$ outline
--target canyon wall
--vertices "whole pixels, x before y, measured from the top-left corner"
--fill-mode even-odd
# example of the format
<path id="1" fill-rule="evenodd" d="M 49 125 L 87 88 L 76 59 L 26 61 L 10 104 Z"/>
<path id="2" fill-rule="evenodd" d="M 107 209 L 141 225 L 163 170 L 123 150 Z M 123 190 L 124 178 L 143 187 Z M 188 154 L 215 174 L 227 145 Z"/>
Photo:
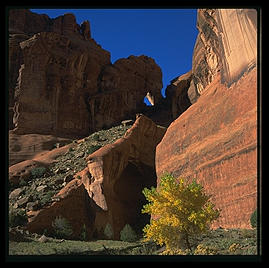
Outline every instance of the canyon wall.
<path id="1" fill-rule="evenodd" d="M 195 44 L 192 59 L 192 70 L 183 76 L 173 79 L 166 89 L 170 93 L 169 95 L 173 117 L 175 119 L 187 108 L 198 100 L 202 93 L 221 71 L 221 82 L 228 86 L 240 79 L 243 73 L 256 66 L 257 62 L 257 13 L 255 9 L 199 9 L 197 12 L 197 28 L 199 31 Z M 181 82 L 182 78 L 187 76 L 191 79 L 187 83 Z M 178 80 L 176 87 L 174 80 Z"/>
<path id="2" fill-rule="evenodd" d="M 110 59 L 110 53 L 97 44 L 91 36 L 90 25 L 87 20 L 78 26 L 74 14 L 68 14 L 52 19 L 45 15 L 35 14 L 28 10 L 21 10 L 11 9 L 9 15 L 9 128 L 14 129 L 14 133 L 19 134 L 35 133 L 71 137 L 82 137 L 97 130 L 114 125 L 130 116 L 134 117 L 145 105 L 143 101 L 148 92 L 154 97 L 156 104 L 161 97 L 162 79 L 162 73 L 160 68 L 153 59 L 143 55 L 137 57 L 132 55 L 126 59 L 120 59 L 112 65 Z"/>
<path id="3" fill-rule="evenodd" d="M 199 32 L 193 54 L 192 76 L 190 83 L 184 83 L 185 77 L 190 77 L 190 73 L 183 76 L 173 90 L 174 116 L 178 116 L 169 127 L 164 137 L 157 147 L 156 152 L 156 170 L 158 178 L 165 172 L 169 172 L 178 177 L 184 177 L 190 180 L 195 179 L 204 186 L 206 192 L 212 196 L 212 200 L 221 211 L 221 218 L 214 223 L 212 227 L 241 228 L 250 228 L 250 216 L 257 206 L 257 95 L 257 15 L 255 10 L 239 9 L 211 10 L 198 10 L 197 25 Z"/>

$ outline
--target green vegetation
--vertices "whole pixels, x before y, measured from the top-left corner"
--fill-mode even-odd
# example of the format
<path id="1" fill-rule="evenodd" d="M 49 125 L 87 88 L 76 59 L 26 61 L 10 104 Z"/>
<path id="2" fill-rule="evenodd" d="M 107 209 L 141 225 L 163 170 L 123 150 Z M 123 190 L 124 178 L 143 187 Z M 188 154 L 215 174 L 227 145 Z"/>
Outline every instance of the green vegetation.
<path id="1" fill-rule="evenodd" d="M 120 240 L 129 242 L 133 242 L 137 240 L 138 238 L 135 232 L 129 224 L 126 224 L 122 230 L 121 229 L 120 236 Z"/>
<path id="2" fill-rule="evenodd" d="M 74 231 L 67 220 L 59 216 L 55 220 L 53 224 L 55 231 L 46 243 L 38 241 L 41 235 L 33 234 L 24 235 L 29 242 L 21 242 L 9 241 L 9 254 L 12 255 L 121 255 L 150 255 L 169 254 L 192 255 L 257 255 L 257 229 L 225 229 L 221 228 L 214 230 L 209 230 L 193 235 L 189 235 L 187 239 L 191 249 L 187 248 L 172 248 L 168 252 L 166 246 L 162 247 L 155 241 L 151 238 L 147 241 L 138 238 L 133 230 L 135 226 L 123 228 L 121 234 L 121 241 L 105 240 L 87 241 L 87 230 L 85 225 L 81 225 L 80 235 L 81 241 L 68 240 Z M 38 209 L 52 201 L 52 197 L 62 188 L 65 177 L 72 176 L 86 167 L 86 157 L 91 153 L 105 145 L 113 142 L 119 138 L 121 138 L 130 126 L 119 126 L 106 130 L 102 130 L 87 137 L 82 142 L 74 141 L 71 150 L 58 157 L 56 162 L 48 169 L 43 167 L 35 168 L 31 171 L 31 176 L 22 181 L 19 187 L 23 190 L 18 198 L 10 200 L 9 219 L 9 227 L 12 229 L 17 226 L 22 226 L 27 222 L 27 218 L 26 214 L 27 208 L 26 204 L 15 208 L 19 200 L 24 197 L 29 197 L 29 202 L 38 202 Z M 195 222 L 199 225 L 195 230 L 207 229 L 205 224 L 203 225 L 201 219 L 205 218 L 196 211 L 190 218 L 195 226 Z M 187 196 L 198 189 L 197 196 L 201 196 L 202 189 L 197 183 L 193 182 L 191 187 L 187 187 L 183 184 L 186 190 L 185 195 Z M 104 236 L 108 239 L 113 239 L 113 231 L 111 225 L 108 224 L 104 230 Z M 253 228 L 257 227 L 257 211 L 254 212 L 250 220 Z M 9 192 L 19 186 L 10 184 Z M 174 198 L 170 203 L 179 205 Z M 42 190 L 37 190 L 39 186 L 47 186 Z M 47 230 L 43 230 L 46 236 L 50 235 Z M 152 190 L 148 189 L 148 193 L 155 193 Z M 172 217 L 171 223 L 177 221 Z M 172 183 L 171 190 L 175 188 Z M 167 180 L 167 186 L 171 183 Z M 185 225 L 188 226 L 186 218 Z"/>
<path id="3" fill-rule="evenodd" d="M 105 229 L 104 230 L 104 234 L 106 238 L 111 239 L 113 238 L 113 231 L 112 226 L 108 223 L 107 222 Z"/>
<path id="4" fill-rule="evenodd" d="M 257 208 L 252 214 L 250 220 L 250 221 L 252 228 L 256 228 L 257 226 Z"/>
<path id="5" fill-rule="evenodd" d="M 82 241 L 83 241 L 87 240 L 87 231 L 86 226 L 84 223 L 81 230 L 81 232 L 80 236 Z"/>
<path id="6" fill-rule="evenodd" d="M 138 255 L 150 255 L 155 253 L 157 249 L 156 245 L 152 243 L 133 242 L 133 243 L 121 241 L 108 240 L 88 241 L 81 241 L 65 240 L 62 242 L 54 239 L 45 243 L 37 242 L 39 241 L 25 242 L 10 242 L 9 247 L 9 254 L 12 255 Z"/>
<path id="7" fill-rule="evenodd" d="M 101 145 L 92 145 L 88 148 L 87 153 L 89 155 L 93 153 L 102 147 Z"/>
<path id="8" fill-rule="evenodd" d="M 55 218 L 55 219 L 52 223 L 52 228 L 53 226 L 54 233 L 57 238 L 64 238 L 69 239 L 71 236 L 73 232 L 72 227 L 68 220 L 62 217 L 63 216 L 59 216 Z"/>
<path id="9" fill-rule="evenodd" d="M 9 209 L 9 227 L 23 226 L 24 225 L 27 223 L 27 216 L 24 210 L 20 209 L 15 209 L 11 207 Z"/>
<path id="10" fill-rule="evenodd" d="M 31 171 L 31 174 L 33 178 L 38 178 L 42 177 L 45 173 L 46 172 L 46 168 L 44 167 L 35 167 L 37 168 L 33 168 Z"/>
<path id="11" fill-rule="evenodd" d="M 150 224 L 147 224 L 143 230 L 145 234 L 145 239 L 150 240 L 151 239 L 160 245 L 165 244 L 168 253 L 187 247 L 188 251 L 192 249 L 189 241 L 189 237 L 198 235 L 209 231 L 209 227 L 212 222 L 219 217 L 220 213 L 218 209 L 216 209 L 213 203 L 209 201 L 210 197 L 205 194 L 202 186 L 194 181 L 188 184 L 181 178 L 178 180 L 169 174 L 165 174 L 160 180 L 158 190 L 152 186 L 151 190 L 146 188 L 142 191 L 149 203 L 145 205 L 142 210 L 142 213 L 147 213 L 153 216 L 150 221 Z"/>
<path id="12" fill-rule="evenodd" d="M 142 240 L 132 242 L 109 240 L 83 241 L 65 240 L 64 241 L 51 238 L 45 243 L 38 242 L 38 236 L 36 239 L 33 234 L 30 242 L 19 242 L 9 241 L 9 254 L 12 255 L 152 255 L 169 254 L 165 251 L 165 247 L 160 248 L 157 244 L 151 241 L 146 242 Z M 187 249 L 183 250 L 178 250 L 170 253 L 182 255 L 257 255 L 257 242 L 256 231 L 252 229 L 224 229 L 220 228 L 215 230 L 210 230 L 207 234 L 203 234 L 196 237 L 190 237 L 190 242 L 193 247 L 193 252 Z"/>

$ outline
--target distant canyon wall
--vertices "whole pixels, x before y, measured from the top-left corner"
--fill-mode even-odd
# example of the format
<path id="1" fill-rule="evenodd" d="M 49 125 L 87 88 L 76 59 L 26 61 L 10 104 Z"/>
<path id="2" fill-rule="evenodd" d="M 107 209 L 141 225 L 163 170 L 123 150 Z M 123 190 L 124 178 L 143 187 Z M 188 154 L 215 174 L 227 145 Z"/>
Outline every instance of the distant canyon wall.
<path id="1" fill-rule="evenodd" d="M 132 117 L 144 107 L 144 97 L 149 93 L 156 103 L 161 99 L 162 79 L 162 71 L 152 58 L 142 55 L 137 57 L 131 56 L 111 64 L 110 53 L 97 44 L 91 36 L 90 24 L 87 20 L 78 26 L 74 14 L 68 14 L 52 19 L 45 15 L 38 15 L 28 10 L 18 9 L 11 9 L 9 13 L 9 110 L 10 114 L 9 123 L 10 128 L 17 134 L 35 133 L 74 137 L 82 137 L 97 130 L 114 125 L 127 117 Z"/>

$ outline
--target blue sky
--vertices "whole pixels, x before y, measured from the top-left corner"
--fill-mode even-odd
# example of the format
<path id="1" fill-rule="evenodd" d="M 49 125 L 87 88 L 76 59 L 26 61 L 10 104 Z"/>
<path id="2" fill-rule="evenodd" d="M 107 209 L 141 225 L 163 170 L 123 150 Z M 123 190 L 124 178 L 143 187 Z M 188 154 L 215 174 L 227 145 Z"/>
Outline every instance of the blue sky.
<path id="1" fill-rule="evenodd" d="M 197 9 L 31 9 L 32 13 L 47 14 L 51 19 L 66 13 L 73 13 L 76 17 L 77 23 L 80 24 L 86 20 L 90 21 L 92 38 L 105 49 L 111 53 L 111 62 L 113 63 L 120 58 L 125 58 L 131 55 L 139 56 L 143 54 L 154 58 L 155 62 L 161 67 L 163 75 L 163 84 L 162 95 L 172 79 L 191 70 L 192 58 L 193 50 L 198 32 L 196 25 Z"/>

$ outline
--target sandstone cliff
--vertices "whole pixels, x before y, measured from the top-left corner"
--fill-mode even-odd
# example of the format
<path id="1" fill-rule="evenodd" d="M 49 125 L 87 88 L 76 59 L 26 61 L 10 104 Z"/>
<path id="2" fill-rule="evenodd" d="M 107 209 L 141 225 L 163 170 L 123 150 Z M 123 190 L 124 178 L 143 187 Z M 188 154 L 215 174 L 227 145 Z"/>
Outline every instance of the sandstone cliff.
<path id="1" fill-rule="evenodd" d="M 73 180 L 66 185 L 56 196 L 58 200 L 38 211 L 31 211 L 28 213 L 29 219 L 27 229 L 32 232 L 42 233 L 45 229 L 52 231 L 51 222 L 59 215 L 69 220 L 74 230 L 73 238 L 78 238 L 84 223 L 87 229 L 88 239 L 90 239 L 94 236 L 98 238 L 104 238 L 104 230 L 108 223 L 112 227 L 114 239 L 120 239 L 120 232 L 126 223 L 130 224 L 138 233 L 149 219 L 146 215 L 141 215 L 141 210 L 146 201 L 142 193 L 142 188 L 147 187 L 156 186 L 155 159 L 155 152 L 156 146 L 162 138 L 166 130 L 165 128 L 158 126 L 151 120 L 144 116 L 139 116 L 133 126 L 126 132 L 125 136 L 114 143 L 105 146 L 87 157 L 88 163 L 87 167 L 75 175 Z"/>
<path id="2" fill-rule="evenodd" d="M 256 10 L 252 9 L 199 9 L 197 12 L 197 27 L 199 31 L 194 48 L 192 60 L 192 70 L 183 77 L 189 77 L 188 83 L 178 82 L 175 88 L 175 79 L 181 79 L 180 77 L 172 80 L 166 91 L 170 92 L 172 86 L 174 93 L 169 96 L 171 104 L 171 108 L 174 119 L 193 103 L 195 103 L 207 87 L 221 71 L 221 82 L 228 86 L 240 79 L 243 73 L 256 66 L 257 60 L 257 17 Z M 192 72 L 192 77 L 189 76 Z"/>
<path id="3" fill-rule="evenodd" d="M 116 124 L 127 117 L 134 116 L 144 105 L 143 100 L 148 92 L 158 101 L 161 97 L 162 79 L 161 69 L 152 58 L 144 56 L 131 56 L 127 59 L 121 59 L 112 65 L 110 59 L 110 53 L 102 48 L 91 37 L 90 26 L 88 21 L 78 25 L 73 14 L 67 14 L 51 20 L 47 15 L 39 15 L 23 9 L 19 10 L 10 10 L 9 17 L 9 92 L 10 130 L 15 126 L 14 133 L 19 134 L 35 133 L 46 134 L 52 134 L 57 136 L 82 137 L 97 130 Z"/>
<path id="4" fill-rule="evenodd" d="M 174 107 L 179 107 L 174 113 L 181 114 L 169 127 L 164 137 L 156 150 L 156 171 L 159 178 L 163 172 L 170 172 L 177 176 L 181 176 L 190 179 L 196 178 L 198 182 L 202 183 L 208 193 L 212 195 L 212 201 L 222 210 L 220 219 L 214 223 L 214 227 L 222 226 L 228 228 L 250 228 L 250 216 L 257 205 L 257 70 L 257 43 L 256 10 L 226 9 L 224 10 L 198 10 L 197 25 L 199 32 L 193 54 L 192 81 L 188 84 L 183 84 L 185 88 L 175 87 L 175 92 Z M 186 98 L 182 98 L 179 92 L 184 92 L 183 96 L 189 95 L 189 102 L 186 106 Z M 182 107 L 188 108 L 182 114 Z"/>

